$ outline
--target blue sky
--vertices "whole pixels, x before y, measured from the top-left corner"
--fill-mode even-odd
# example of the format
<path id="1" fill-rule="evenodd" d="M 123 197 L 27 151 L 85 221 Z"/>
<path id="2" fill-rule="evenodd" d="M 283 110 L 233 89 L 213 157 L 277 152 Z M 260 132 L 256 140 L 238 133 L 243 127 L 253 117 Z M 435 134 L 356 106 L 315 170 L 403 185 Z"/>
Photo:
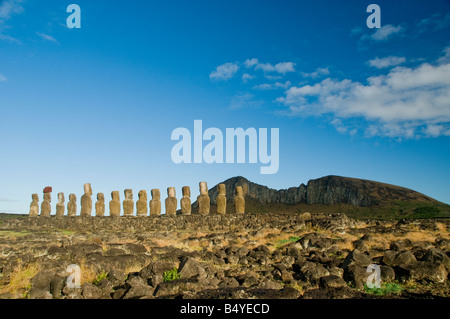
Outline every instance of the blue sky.
<path id="1" fill-rule="evenodd" d="M 427 1 L 129 1 L 64 1 L 2 0 L 0 7 L 0 211 L 27 213 L 32 193 L 42 194 L 44 186 L 53 186 L 53 213 L 58 192 L 74 193 L 81 198 L 84 183 L 91 182 L 94 194 L 103 191 L 108 202 L 112 190 L 120 190 L 122 201 L 124 188 L 133 188 L 135 200 L 140 189 L 160 188 L 164 196 L 167 187 L 175 186 L 179 196 L 183 185 L 191 186 L 193 200 L 198 194 L 198 182 L 205 180 L 210 187 L 232 176 L 241 175 L 255 182 L 274 188 L 287 188 L 330 174 L 370 179 L 411 188 L 450 204 L 450 2 L 445 0 Z M 174 164 L 170 156 L 172 147 L 171 132 L 180 126 L 192 130 L 195 119 L 202 119 L 204 128 L 278 128 L 280 132 L 280 167 L 275 175 L 260 175 L 260 164 Z M 81 29 L 68 29 L 66 7 L 73 2 L 81 7 Z M 368 29 L 366 8 L 372 2 L 381 7 L 381 29 Z"/>

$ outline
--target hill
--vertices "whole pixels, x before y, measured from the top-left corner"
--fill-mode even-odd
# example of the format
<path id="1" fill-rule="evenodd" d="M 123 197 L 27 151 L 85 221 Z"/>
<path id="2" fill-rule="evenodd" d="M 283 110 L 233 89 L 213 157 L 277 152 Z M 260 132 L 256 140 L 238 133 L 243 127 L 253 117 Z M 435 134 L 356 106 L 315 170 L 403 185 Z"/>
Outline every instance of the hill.
<path id="1" fill-rule="evenodd" d="M 298 212 L 307 211 L 312 212 L 347 213 L 350 217 L 361 218 L 400 218 L 419 217 L 423 218 L 432 217 L 450 217 L 450 206 L 440 202 L 419 192 L 406 188 L 394 185 L 368 180 L 330 175 L 309 181 L 297 187 L 291 187 L 287 189 L 275 190 L 259 184 L 254 183 L 241 176 L 234 177 L 224 181 L 228 203 L 227 211 L 232 212 L 233 208 L 232 203 L 236 186 L 243 186 L 246 199 L 246 212 Z M 208 190 L 211 201 L 211 211 L 215 211 L 215 200 L 218 193 L 216 185 Z M 193 204 L 193 212 L 195 212 L 198 206 L 196 200 Z"/>

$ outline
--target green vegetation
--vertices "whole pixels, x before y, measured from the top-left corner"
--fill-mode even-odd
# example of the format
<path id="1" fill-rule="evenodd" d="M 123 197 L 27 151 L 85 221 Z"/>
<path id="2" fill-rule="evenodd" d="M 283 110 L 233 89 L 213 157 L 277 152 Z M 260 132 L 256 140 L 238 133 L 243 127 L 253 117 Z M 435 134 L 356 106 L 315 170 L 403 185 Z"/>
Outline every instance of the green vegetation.
<path id="1" fill-rule="evenodd" d="M 0 233 L 0 237 L 20 237 L 25 236 L 29 234 L 28 232 L 14 231 L 5 230 L 1 230 Z"/>
<path id="2" fill-rule="evenodd" d="M 390 283 L 383 283 L 380 288 L 369 288 L 365 283 L 364 286 L 364 291 L 367 293 L 375 295 L 384 295 L 397 294 L 401 292 L 404 288 L 402 287 L 397 283 L 392 282 Z"/>
<path id="3" fill-rule="evenodd" d="M 101 273 L 97 275 L 93 282 L 94 285 L 98 285 L 102 280 L 108 278 L 108 273 L 104 271 L 101 272 Z"/>
<path id="4" fill-rule="evenodd" d="M 287 243 L 295 242 L 299 241 L 302 237 L 292 236 L 287 239 L 281 240 L 279 240 L 275 245 L 275 247 L 278 248 Z"/>
<path id="5" fill-rule="evenodd" d="M 168 282 L 172 281 L 176 279 L 181 279 L 181 274 L 178 273 L 178 269 L 176 268 L 174 268 L 170 270 L 164 272 L 163 277 L 164 282 Z"/>

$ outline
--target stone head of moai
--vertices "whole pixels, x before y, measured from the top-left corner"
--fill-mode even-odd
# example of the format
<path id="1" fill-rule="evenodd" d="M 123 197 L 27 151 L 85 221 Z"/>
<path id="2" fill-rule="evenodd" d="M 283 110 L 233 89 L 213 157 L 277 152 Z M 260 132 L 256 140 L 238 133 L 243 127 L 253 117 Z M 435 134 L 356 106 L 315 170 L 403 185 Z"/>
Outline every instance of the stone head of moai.
<path id="1" fill-rule="evenodd" d="M 184 186 L 182 189 L 183 196 L 180 201 L 181 209 L 181 214 L 186 215 L 192 214 L 191 213 L 191 204 L 190 195 L 191 197 L 190 187 L 188 186 Z"/>
<path id="2" fill-rule="evenodd" d="M 120 215 L 120 195 L 119 191 L 113 191 L 111 192 L 111 196 L 112 200 L 109 202 L 110 216 L 113 217 L 119 217 Z"/>
<path id="3" fill-rule="evenodd" d="M 160 190 L 158 189 L 153 189 L 151 190 L 152 198 L 153 199 L 160 199 Z"/>
<path id="4" fill-rule="evenodd" d="M 56 205 L 56 216 L 63 216 L 64 214 L 65 208 L 64 204 L 65 200 L 64 193 L 58 193 L 57 197 L 58 199 L 58 201 Z"/>
<path id="5" fill-rule="evenodd" d="M 185 196 L 190 197 L 191 195 L 190 187 L 189 186 L 185 186 L 183 187 L 182 188 L 182 192 L 183 196 Z"/>
<path id="6" fill-rule="evenodd" d="M 208 193 L 208 191 L 207 182 L 200 182 L 199 185 L 200 194 L 205 195 L 209 194 Z"/>
<path id="7" fill-rule="evenodd" d="M 77 198 L 76 195 L 72 193 L 72 194 L 69 195 L 69 203 L 67 204 L 68 216 L 76 216 L 77 207 L 77 203 L 76 205 Z"/>
<path id="8" fill-rule="evenodd" d="M 175 188 L 173 187 L 168 187 L 167 190 L 168 197 L 166 198 L 165 203 L 166 212 L 164 213 L 167 215 L 176 215 L 177 201 L 175 195 Z"/>
<path id="9" fill-rule="evenodd" d="M 226 185 L 222 183 L 223 184 L 218 184 L 218 194 L 222 195 L 226 195 Z"/>
<path id="10" fill-rule="evenodd" d="M 225 184 L 219 184 L 218 187 L 218 194 L 216 198 L 217 214 L 226 214 L 226 200 L 227 202 L 226 195 L 226 188 Z"/>
<path id="11" fill-rule="evenodd" d="M 100 201 L 104 202 L 105 200 L 104 194 L 102 193 L 98 193 L 97 196 L 97 200 Z"/>
<path id="12" fill-rule="evenodd" d="M 161 207 L 160 194 L 160 190 L 158 189 L 151 189 L 152 199 L 149 204 L 150 208 L 150 215 L 153 216 L 157 216 L 161 214 Z"/>
<path id="13" fill-rule="evenodd" d="M 51 196 L 52 188 L 50 187 L 45 187 L 44 190 L 43 202 L 41 204 L 41 216 L 45 216 L 46 217 L 50 216 L 51 212 L 51 203 L 50 205 L 51 200 Z"/>
<path id="14" fill-rule="evenodd" d="M 65 200 L 65 198 L 64 193 L 58 193 L 57 197 L 58 199 L 58 203 L 56 204 L 64 204 Z"/>
<path id="15" fill-rule="evenodd" d="M 38 194 L 32 194 L 32 201 L 30 205 L 30 209 L 29 216 L 32 217 L 37 217 L 39 214 L 39 198 Z"/>
<path id="16" fill-rule="evenodd" d="M 145 190 L 141 190 L 138 194 L 139 199 L 136 203 L 137 216 L 146 216 L 148 211 L 147 206 L 147 193 Z"/>
<path id="17" fill-rule="evenodd" d="M 173 187 L 168 187 L 167 190 L 168 197 L 176 197 L 176 195 L 175 188 Z"/>
<path id="18" fill-rule="evenodd" d="M 244 191 L 243 186 L 236 186 L 235 191 L 235 195 L 238 196 L 244 196 Z"/>
<path id="19" fill-rule="evenodd" d="M 120 201 L 120 195 L 119 191 L 112 191 L 111 193 L 111 197 L 113 201 Z"/>
<path id="20" fill-rule="evenodd" d="M 91 216 L 92 212 L 92 198 L 91 198 L 93 191 L 92 193 L 92 188 L 90 183 L 87 183 L 83 185 L 84 191 L 84 195 L 82 195 L 81 200 L 81 207 L 80 216 L 86 217 L 87 216 Z"/>
<path id="21" fill-rule="evenodd" d="M 199 184 L 200 194 L 197 198 L 198 206 L 198 213 L 203 215 L 211 213 L 210 212 L 210 199 L 208 194 L 208 190 L 207 183 L 205 182 L 200 182 Z"/>
<path id="22" fill-rule="evenodd" d="M 133 200 L 133 196 L 132 189 L 126 189 L 124 190 L 125 200 Z"/>
<path id="23" fill-rule="evenodd" d="M 84 183 L 84 193 L 90 196 L 92 196 L 93 192 L 92 193 L 92 188 L 90 183 L 86 183 L 85 185 Z"/>
<path id="24" fill-rule="evenodd" d="M 134 205 L 132 189 L 125 189 L 124 191 L 125 199 L 123 202 L 123 208 L 124 216 L 133 216 L 134 210 Z"/>
<path id="25" fill-rule="evenodd" d="M 138 194 L 139 200 L 142 201 L 147 201 L 147 194 L 146 190 L 140 190 Z"/>
<path id="26" fill-rule="evenodd" d="M 245 211 L 245 205 L 244 190 L 242 186 L 236 186 L 235 191 L 234 203 L 235 207 L 235 213 L 244 213 Z"/>
<path id="27" fill-rule="evenodd" d="M 102 193 L 98 193 L 97 196 L 97 201 L 95 205 L 96 215 L 96 216 L 101 217 L 105 215 L 105 201 L 104 194 Z"/>
<path id="28" fill-rule="evenodd" d="M 77 199 L 76 195 L 74 194 L 70 194 L 69 197 L 69 202 L 71 202 L 75 203 Z"/>

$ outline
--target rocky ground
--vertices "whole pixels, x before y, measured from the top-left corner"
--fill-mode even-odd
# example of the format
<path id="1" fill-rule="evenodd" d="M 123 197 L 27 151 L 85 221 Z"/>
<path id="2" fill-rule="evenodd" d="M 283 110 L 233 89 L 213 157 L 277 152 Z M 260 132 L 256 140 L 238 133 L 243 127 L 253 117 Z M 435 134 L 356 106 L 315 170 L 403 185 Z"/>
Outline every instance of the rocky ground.
<path id="1" fill-rule="evenodd" d="M 94 299 L 147 298 L 253 298 L 257 299 L 272 298 L 449 298 L 450 290 L 447 278 L 450 267 L 450 219 L 402 220 L 398 221 L 354 220 L 342 214 L 299 214 L 263 214 L 155 217 L 86 218 L 74 217 L 0 218 L 0 298 L 50 298 L 59 299 L 82 298 Z M 382 285 L 381 289 L 370 289 L 365 285 L 367 276 L 366 267 L 371 264 L 381 265 Z M 72 288 L 67 284 L 69 275 L 68 266 L 74 264 L 80 266 L 81 288 Z"/>

